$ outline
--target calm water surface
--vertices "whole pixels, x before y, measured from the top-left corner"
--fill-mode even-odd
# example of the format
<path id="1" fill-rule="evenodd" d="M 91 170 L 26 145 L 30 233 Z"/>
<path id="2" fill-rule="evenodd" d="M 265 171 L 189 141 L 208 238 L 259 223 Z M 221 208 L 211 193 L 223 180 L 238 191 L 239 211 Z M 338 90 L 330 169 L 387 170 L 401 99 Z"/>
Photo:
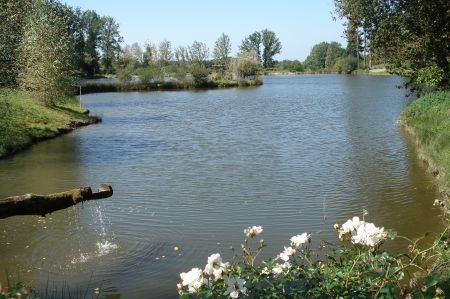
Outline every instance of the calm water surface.
<path id="1" fill-rule="evenodd" d="M 85 185 L 96 186 L 103 182 L 111 183 L 115 192 L 112 198 L 56 212 L 47 217 L 18 217 L 0 220 L 0 281 L 6 281 L 6 268 L 13 280 L 31 281 L 42 290 L 49 281 L 49 291 L 69 284 L 73 293 L 86 291 L 89 299 L 95 287 L 100 287 L 110 299 L 117 293 L 123 298 L 175 298 L 178 274 L 195 266 L 203 267 L 209 254 L 219 252 L 229 258 L 231 245 L 238 247 L 243 237 L 243 229 L 250 225 L 263 225 L 268 255 L 278 254 L 291 236 L 306 231 L 312 233 L 314 240 L 335 240 L 334 223 L 341 223 L 365 209 L 369 210 L 369 220 L 381 226 L 392 228 L 409 237 L 418 237 L 428 231 L 438 232 L 442 225 L 438 210 L 431 207 L 437 194 L 433 181 L 416 157 L 413 144 L 403 135 L 398 123 L 399 113 L 408 103 L 403 90 L 394 87 L 402 83 L 401 78 L 377 76 L 299 75 L 266 77 L 263 86 L 256 88 L 190 92 L 106 93 L 83 96 L 83 102 L 92 112 L 104 117 L 101 124 L 83 128 L 60 138 L 38 144 L 12 158 L 0 161 L 0 197 L 31 192 L 50 193 Z"/>

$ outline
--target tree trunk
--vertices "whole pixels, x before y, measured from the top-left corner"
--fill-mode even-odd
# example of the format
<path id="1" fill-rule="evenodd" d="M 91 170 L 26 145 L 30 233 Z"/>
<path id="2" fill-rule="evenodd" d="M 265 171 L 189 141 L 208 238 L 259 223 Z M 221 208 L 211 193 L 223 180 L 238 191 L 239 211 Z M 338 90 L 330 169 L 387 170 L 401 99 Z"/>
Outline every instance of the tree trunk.
<path id="1" fill-rule="evenodd" d="M 39 215 L 44 217 L 45 215 L 58 210 L 64 209 L 84 201 L 91 200 L 95 200 L 110 197 L 113 193 L 112 187 L 107 184 L 101 184 L 97 192 L 92 192 L 91 187 L 83 187 L 64 192 L 46 195 L 28 194 L 0 199 L 0 219 L 1 219 L 13 216 L 24 215 Z"/>

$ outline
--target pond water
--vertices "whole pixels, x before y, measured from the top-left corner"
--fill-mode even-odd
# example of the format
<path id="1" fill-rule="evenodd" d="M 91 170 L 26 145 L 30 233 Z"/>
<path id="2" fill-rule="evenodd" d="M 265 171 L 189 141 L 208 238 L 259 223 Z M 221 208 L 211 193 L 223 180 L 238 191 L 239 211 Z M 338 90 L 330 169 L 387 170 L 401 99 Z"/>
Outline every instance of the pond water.
<path id="1" fill-rule="evenodd" d="M 11 158 L 0 161 L 0 197 L 28 193 L 52 193 L 86 185 L 97 186 L 103 182 L 111 183 L 114 189 L 114 197 L 56 212 L 47 217 L 17 217 L 0 220 L 0 281 L 5 282 L 8 274 L 11 281 L 19 280 L 31 282 L 40 290 L 49 293 L 70 289 L 72 298 L 75 293 L 93 297 L 96 286 L 102 289 L 102 298 L 175 298 L 179 273 L 195 266 L 204 267 L 208 255 L 219 252 L 228 259 L 232 256 L 229 246 L 238 247 L 244 236 L 243 229 L 251 225 L 263 225 L 263 236 L 268 245 L 266 257 L 279 253 L 292 235 L 308 231 L 317 245 L 322 240 L 337 241 L 332 225 L 368 210 L 368 220 L 409 237 L 419 237 L 428 231 L 437 232 L 442 226 L 439 210 L 431 206 L 438 194 L 432 179 L 417 158 L 413 143 L 403 134 L 398 122 L 400 112 L 409 102 L 404 90 L 395 87 L 402 84 L 402 78 L 387 76 L 300 75 L 265 77 L 262 87 L 241 89 L 136 93 L 108 93 L 84 95 L 82 101 L 93 113 L 104 117 L 101 124 L 86 127 L 59 138 L 41 143 Z"/>

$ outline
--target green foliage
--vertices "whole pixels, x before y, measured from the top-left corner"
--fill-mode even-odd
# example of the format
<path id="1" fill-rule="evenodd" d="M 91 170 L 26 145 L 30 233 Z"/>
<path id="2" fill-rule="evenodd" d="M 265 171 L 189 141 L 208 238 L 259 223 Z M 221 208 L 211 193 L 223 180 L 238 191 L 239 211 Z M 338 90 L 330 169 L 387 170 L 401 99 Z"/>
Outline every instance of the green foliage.
<path id="1" fill-rule="evenodd" d="M 138 75 L 140 76 L 141 80 L 144 84 L 147 84 L 153 82 L 160 82 L 164 80 L 164 73 L 161 68 L 155 65 L 154 65 L 143 68 L 138 71 Z"/>
<path id="2" fill-rule="evenodd" d="M 341 57 L 336 60 L 334 67 L 338 73 L 350 74 L 357 69 L 358 64 L 358 60 L 356 57 L 350 56 L 346 56 L 348 57 Z"/>
<path id="3" fill-rule="evenodd" d="M 255 53 L 259 62 L 266 68 L 273 67 L 274 63 L 273 57 L 277 54 L 281 53 L 282 45 L 275 33 L 269 30 L 265 29 L 260 32 L 256 31 L 247 37 L 243 40 L 240 46 L 240 50 L 242 54 Z"/>
<path id="4" fill-rule="evenodd" d="M 190 68 L 190 73 L 193 79 L 194 85 L 196 87 L 200 87 L 204 86 L 207 82 L 208 81 L 209 71 L 205 68 L 202 67 L 197 64 L 193 64 Z"/>
<path id="5" fill-rule="evenodd" d="M 437 0 L 433 1 L 425 0 L 397 1 L 386 0 L 378 1 L 356 0 L 352 1 L 344 0 L 335 0 L 336 10 L 340 17 L 347 19 L 350 29 L 363 36 L 371 52 L 382 58 L 392 72 L 409 77 L 413 83 L 424 83 L 433 86 L 444 87 L 449 85 L 450 73 L 449 59 L 450 55 L 450 44 L 448 40 L 448 32 L 450 32 L 450 22 L 448 22 L 448 13 L 450 9 L 450 2 L 446 0 Z M 436 71 L 437 67 L 441 71 Z"/>
<path id="6" fill-rule="evenodd" d="M 303 64 L 298 60 L 284 60 L 282 61 L 277 63 L 275 67 L 277 69 L 290 71 L 295 72 L 303 72 L 304 70 Z"/>
<path id="7" fill-rule="evenodd" d="M 209 57 L 209 50 L 205 43 L 194 41 L 192 45 L 190 46 L 188 50 L 191 63 L 195 63 L 196 64 L 200 67 L 204 67 L 206 59 Z"/>
<path id="8" fill-rule="evenodd" d="M 171 42 L 167 40 L 164 40 L 160 42 L 158 48 L 158 61 L 161 66 L 167 66 L 172 58 L 173 55 L 172 50 Z"/>
<path id="9" fill-rule="evenodd" d="M 113 73 L 113 63 L 118 61 L 120 50 L 120 44 L 123 39 L 119 31 L 119 26 L 113 18 L 109 17 L 104 17 L 102 24 L 100 48 L 101 48 L 103 54 L 101 60 L 104 73 Z"/>
<path id="10" fill-rule="evenodd" d="M 439 181 L 443 190 L 450 195 L 450 109 L 450 91 L 440 91 L 431 93 L 421 97 L 408 106 L 402 113 L 402 119 L 407 125 L 413 129 L 421 145 L 421 149 L 425 155 L 431 159 L 430 164 L 432 172 L 439 175 Z"/>
<path id="11" fill-rule="evenodd" d="M 0 90 L 0 157 L 13 152 L 30 144 L 35 140 L 47 138 L 58 135 L 60 131 L 69 129 L 75 123 L 88 123 L 96 119 L 85 114 L 87 110 L 80 105 L 79 101 L 72 97 L 60 99 L 51 107 L 44 106 L 37 100 L 28 94 L 23 92 L 4 90 Z"/>
<path id="12" fill-rule="evenodd" d="M 274 64 L 273 57 L 277 54 L 281 53 L 282 46 L 280 41 L 279 41 L 278 37 L 276 37 L 275 33 L 266 29 L 265 29 L 261 31 L 263 51 L 262 59 L 263 67 L 266 68 L 272 67 Z"/>
<path id="13" fill-rule="evenodd" d="M 33 291 L 29 288 L 25 286 L 21 283 L 17 283 L 13 288 L 2 288 L 1 283 L 0 286 L 0 299 L 12 299 L 17 298 L 30 299 L 34 299 L 32 298 L 38 299 L 35 295 Z"/>
<path id="14" fill-rule="evenodd" d="M 26 90 L 31 92 L 43 103 L 47 105 L 53 105 L 57 99 L 71 93 L 72 89 L 71 85 L 73 79 L 75 67 L 74 60 L 75 53 L 73 37 L 67 29 L 67 23 L 68 17 L 60 11 L 57 4 L 43 0 L 36 0 L 30 9 L 29 16 L 25 25 L 23 38 L 20 49 L 20 60 L 23 66 L 19 77 L 22 87 Z"/>
<path id="15" fill-rule="evenodd" d="M 224 33 L 221 33 L 223 34 L 219 37 L 215 43 L 215 47 L 213 53 L 215 65 L 223 65 L 225 69 L 227 68 L 230 62 L 231 46 L 231 42 L 229 36 Z"/>
<path id="16" fill-rule="evenodd" d="M 134 72 L 134 68 L 130 66 L 128 66 L 124 68 L 120 68 L 116 70 L 116 75 L 118 79 L 121 83 L 126 83 L 131 82 L 133 73 Z"/>
<path id="17" fill-rule="evenodd" d="M 433 64 L 417 70 L 417 77 L 416 79 L 417 83 L 422 84 L 429 88 L 435 88 L 439 86 L 439 84 L 445 80 L 445 75 L 444 71 L 435 64 Z"/>
<path id="18" fill-rule="evenodd" d="M 257 31 L 251 34 L 243 40 L 239 48 L 241 53 L 255 53 L 259 62 L 261 62 L 261 51 L 262 37 L 260 32 Z"/>
<path id="19" fill-rule="evenodd" d="M 5 87 L 13 87 L 17 85 L 17 77 L 20 69 L 19 60 L 19 53 L 18 49 L 22 39 L 23 33 L 23 27 L 26 21 L 27 12 L 30 4 L 28 0 L 2 0 L 0 3 L 0 60 L 0 88 Z"/>
<path id="20" fill-rule="evenodd" d="M 188 70 L 186 67 L 182 66 L 178 67 L 172 72 L 172 73 L 175 78 L 179 81 L 183 81 L 187 79 L 186 78 Z"/>
<path id="21" fill-rule="evenodd" d="M 257 264 L 257 258 L 267 245 L 264 240 L 254 238 L 262 232 L 262 227 L 253 227 L 245 231 L 247 237 L 241 245 L 240 252 L 233 249 L 234 257 L 230 262 L 223 262 L 219 253 L 210 256 L 204 269 L 194 268 L 189 272 L 179 274 L 182 281 L 177 286 L 181 298 L 326 298 L 376 298 L 423 297 L 425 293 L 445 299 L 446 292 L 438 286 L 448 283 L 448 276 L 442 276 L 448 266 L 448 245 L 446 251 L 442 251 L 449 233 L 448 226 L 434 244 L 426 248 L 421 248 L 418 240 L 409 240 L 408 252 L 394 256 L 382 248 L 383 241 L 396 236 L 394 232 L 387 232 L 355 217 L 338 229 L 342 243 L 338 245 L 324 243 L 320 246 L 322 254 L 316 254 L 311 248 L 310 236 L 306 233 L 292 237 L 290 247 L 284 247 L 284 251 L 275 258 L 264 260 Z"/>
<path id="22" fill-rule="evenodd" d="M 333 69 L 337 60 L 345 55 L 345 51 L 338 42 L 333 42 L 329 43 L 327 42 L 321 42 L 321 43 L 314 45 L 309 55 L 304 62 L 304 66 L 309 69 L 314 71 L 324 69 Z"/>
<path id="23" fill-rule="evenodd" d="M 260 70 L 261 66 L 258 60 L 256 53 L 248 53 L 244 54 L 240 54 L 233 62 L 233 70 L 236 74 L 239 77 L 244 79 L 249 77 L 253 77 L 257 76 Z"/>

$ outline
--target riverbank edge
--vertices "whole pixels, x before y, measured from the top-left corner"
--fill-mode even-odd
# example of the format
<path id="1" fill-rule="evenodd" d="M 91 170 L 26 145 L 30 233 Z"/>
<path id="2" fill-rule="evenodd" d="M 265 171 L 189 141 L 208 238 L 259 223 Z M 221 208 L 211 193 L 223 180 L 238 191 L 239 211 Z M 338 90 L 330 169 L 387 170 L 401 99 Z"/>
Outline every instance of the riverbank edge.
<path id="1" fill-rule="evenodd" d="M 8 158 L 29 148 L 33 145 L 46 140 L 52 139 L 71 132 L 78 128 L 101 122 L 101 118 L 94 116 L 89 116 L 93 118 L 86 121 L 77 121 L 75 120 L 69 123 L 67 126 L 58 128 L 57 131 L 50 131 L 47 135 L 41 136 L 34 136 L 30 135 L 28 142 L 19 144 L 12 146 L 12 145 L 8 147 L 6 152 L 0 154 L 0 160 L 3 159 Z"/>
<path id="2" fill-rule="evenodd" d="M 81 94 L 109 92 L 124 92 L 147 91 L 147 92 L 154 91 L 164 91 L 201 90 L 218 89 L 244 87 L 254 87 L 263 85 L 263 81 L 257 77 L 256 79 L 246 80 L 210 80 L 196 84 L 191 81 L 180 81 L 158 82 L 153 83 L 131 82 L 100 83 L 86 83 L 81 86 Z"/>
<path id="3" fill-rule="evenodd" d="M 424 137 L 419 135 L 415 127 L 411 123 L 410 118 L 406 115 L 413 104 L 417 104 L 418 101 L 422 101 L 428 99 L 425 97 L 432 97 L 436 94 L 432 92 L 418 98 L 408 105 L 402 112 L 400 116 L 400 125 L 403 130 L 409 137 L 413 139 L 416 146 L 417 155 L 426 167 L 427 171 L 436 179 L 436 183 L 442 200 L 441 202 L 444 209 L 447 216 L 450 216 L 450 183 L 443 180 L 440 176 L 443 171 L 450 172 L 450 165 L 440 165 L 430 156 L 432 156 L 426 149 L 420 137 Z M 428 111 L 436 109 L 437 105 L 432 105 L 432 104 L 427 107 Z M 447 97 L 450 97 L 450 91 L 445 91 Z M 428 123 L 429 128 L 433 126 L 431 123 Z M 450 116 L 450 106 L 448 109 L 448 113 Z M 447 169 L 443 170 L 445 166 Z"/>
<path id="4" fill-rule="evenodd" d="M 5 139 L 10 141 L 3 145 L 3 149 L 0 153 L 0 160 L 8 158 L 29 148 L 33 145 L 40 142 L 58 137 L 71 132 L 78 128 L 101 122 L 101 118 L 97 116 L 89 115 L 89 110 L 85 108 L 81 108 L 75 109 L 73 105 L 78 101 L 74 98 L 70 98 L 71 103 L 68 105 L 58 105 L 54 107 L 50 107 L 34 104 L 34 108 L 42 115 L 49 113 L 58 115 L 63 120 L 63 124 L 58 121 L 50 122 L 44 118 L 40 120 L 31 114 L 26 116 L 33 120 L 33 124 L 20 123 L 20 125 L 29 128 L 26 130 L 20 131 L 14 135 L 14 140 L 6 138 Z M 13 109 L 13 111 L 9 117 L 11 119 L 21 119 L 19 113 L 25 113 L 19 109 Z M 3 127 L 0 122 L 0 133 L 6 133 L 7 128 Z M 41 126 L 40 130 L 29 129 L 32 126 Z M 22 103 L 21 105 L 26 105 L 26 103 Z"/>

